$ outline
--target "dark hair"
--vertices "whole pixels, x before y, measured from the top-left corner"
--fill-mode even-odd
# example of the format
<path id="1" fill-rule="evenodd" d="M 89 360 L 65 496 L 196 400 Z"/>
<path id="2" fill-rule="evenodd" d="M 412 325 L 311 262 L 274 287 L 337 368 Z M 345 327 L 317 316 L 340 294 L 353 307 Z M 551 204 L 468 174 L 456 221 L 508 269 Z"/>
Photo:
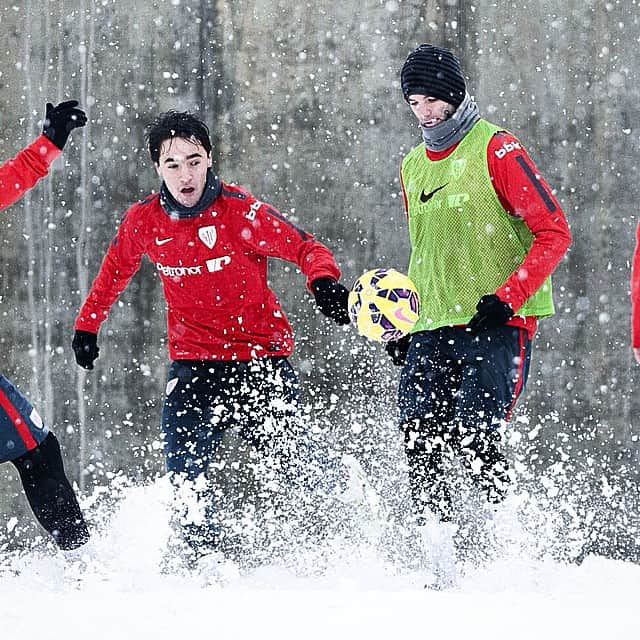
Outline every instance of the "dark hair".
<path id="1" fill-rule="evenodd" d="M 205 123 L 197 116 L 189 112 L 180 112 L 173 110 L 169 110 L 158 115 L 147 127 L 146 139 L 151 159 L 155 164 L 159 164 L 161 146 L 164 141 L 177 137 L 187 139 L 195 138 L 205 149 L 208 155 L 211 151 L 211 144 L 209 130 Z"/>

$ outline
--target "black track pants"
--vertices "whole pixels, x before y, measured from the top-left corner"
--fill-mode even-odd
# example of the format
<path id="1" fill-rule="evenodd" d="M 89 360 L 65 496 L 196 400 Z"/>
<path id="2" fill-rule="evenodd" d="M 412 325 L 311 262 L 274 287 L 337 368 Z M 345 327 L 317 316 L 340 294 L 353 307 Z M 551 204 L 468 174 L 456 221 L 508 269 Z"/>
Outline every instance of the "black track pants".
<path id="1" fill-rule="evenodd" d="M 89 533 L 74 492 L 65 474 L 59 443 L 53 433 L 49 432 L 43 442 L 33 449 L 11 461 L 18 470 L 27 499 L 35 516 L 44 529 L 48 531 L 62 550 L 75 549 L 89 540 Z"/>

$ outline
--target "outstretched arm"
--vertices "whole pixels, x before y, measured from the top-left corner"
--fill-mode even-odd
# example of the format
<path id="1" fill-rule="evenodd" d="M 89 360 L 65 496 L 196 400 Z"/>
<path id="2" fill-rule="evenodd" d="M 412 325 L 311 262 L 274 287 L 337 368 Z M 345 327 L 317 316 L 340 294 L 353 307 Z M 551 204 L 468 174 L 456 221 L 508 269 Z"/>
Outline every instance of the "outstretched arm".
<path id="1" fill-rule="evenodd" d="M 55 158 L 59 156 L 70 133 L 74 128 L 84 126 L 87 120 L 83 111 L 79 109 L 77 101 L 66 101 L 54 107 L 51 103 L 47 103 L 43 132 L 35 141 L 21 151 L 12 159 L 0 166 L 0 210 L 8 207 L 21 197 L 24 193 L 34 186 L 38 180 L 47 174 L 50 165 Z"/>
<path id="2" fill-rule="evenodd" d="M 40 135 L 35 141 L 21 151 L 12 159 L 0 166 L 0 209 L 4 209 L 12 204 L 17 200 L 27 191 L 35 185 L 37 181 L 48 173 L 48 169 L 53 160 L 60 155 L 61 151 L 48 139 L 44 135 Z"/>

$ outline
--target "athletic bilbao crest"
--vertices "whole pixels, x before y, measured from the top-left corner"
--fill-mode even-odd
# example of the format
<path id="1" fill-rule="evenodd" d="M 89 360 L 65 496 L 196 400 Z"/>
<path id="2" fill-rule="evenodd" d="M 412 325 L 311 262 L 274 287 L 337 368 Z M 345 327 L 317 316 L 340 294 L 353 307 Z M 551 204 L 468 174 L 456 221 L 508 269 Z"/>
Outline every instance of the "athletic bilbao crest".
<path id="1" fill-rule="evenodd" d="M 198 235 L 201 241 L 210 249 L 212 249 L 216 242 L 217 238 L 216 226 L 211 225 L 211 226 L 200 227 L 198 231 Z"/>
<path id="2" fill-rule="evenodd" d="M 454 178 L 458 179 L 462 177 L 466 169 L 467 162 L 466 158 L 459 158 L 454 160 L 451 166 L 451 172 Z"/>

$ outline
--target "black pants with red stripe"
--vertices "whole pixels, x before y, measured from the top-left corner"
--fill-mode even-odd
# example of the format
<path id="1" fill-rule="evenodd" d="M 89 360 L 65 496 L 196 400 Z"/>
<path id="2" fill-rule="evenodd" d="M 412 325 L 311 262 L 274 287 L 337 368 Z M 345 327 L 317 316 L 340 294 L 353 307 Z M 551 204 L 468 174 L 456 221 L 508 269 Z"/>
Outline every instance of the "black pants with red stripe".
<path id="1" fill-rule="evenodd" d="M 427 509 L 443 521 L 452 518 L 452 493 L 455 489 L 448 462 L 459 457 L 469 468 L 490 502 L 498 502 L 504 498 L 509 480 L 507 461 L 501 450 L 500 426 L 509 418 L 511 411 L 527 380 L 531 353 L 531 344 L 525 329 L 509 326 L 487 329 L 474 336 L 463 327 L 454 326 L 413 334 L 401 376 L 398 399 L 409 471 L 410 487 L 415 510 L 419 516 Z"/>
<path id="2" fill-rule="evenodd" d="M 0 374 L 0 462 L 11 462 L 17 469 L 28 501 L 36 518 L 46 531 L 50 533 L 60 548 L 66 550 L 77 548 L 88 540 L 89 533 L 74 492 L 66 476 L 59 444 L 53 433 L 48 430 L 38 413 L 19 390 L 5 377 Z"/>
<path id="3" fill-rule="evenodd" d="M 64 550 L 70 550 L 79 547 L 89 540 L 89 532 L 73 490 L 65 474 L 59 443 L 53 433 L 49 432 L 42 443 L 30 451 L 11 461 L 18 471 L 28 501 L 35 516 L 44 529 L 52 536 L 59 547 Z"/>

